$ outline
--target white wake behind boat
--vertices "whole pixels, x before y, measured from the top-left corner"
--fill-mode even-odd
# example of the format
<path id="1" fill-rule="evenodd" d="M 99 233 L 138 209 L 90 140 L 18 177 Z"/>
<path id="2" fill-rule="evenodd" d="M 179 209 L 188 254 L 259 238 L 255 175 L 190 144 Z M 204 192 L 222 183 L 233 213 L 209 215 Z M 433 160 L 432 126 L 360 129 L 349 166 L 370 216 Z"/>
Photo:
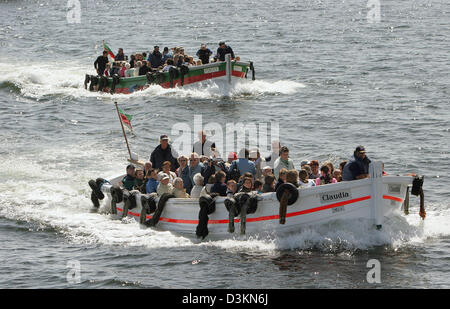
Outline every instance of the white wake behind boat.
<path id="1" fill-rule="evenodd" d="M 226 197 L 217 197 L 215 201 L 215 211 L 209 215 L 207 226 L 209 232 L 208 237 L 215 238 L 223 238 L 232 237 L 244 232 L 248 235 L 278 235 L 283 233 L 300 232 L 302 227 L 324 223 L 335 220 L 369 219 L 373 221 L 377 228 L 381 228 L 386 219 L 399 212 L 403 204 L 409 207 L 409 188 L 413 187 L 410 193 L 421 196 L 421 214 L 424 218 L 422 183 L 424 179 L 416 176 L 382 176 L 382 162 L 372 162 L 369 169 L 370 178 L 324 185 L 308 188 L 294 188 L 299 193 L 290 192 L 284 224 L 280 224 L 280 197 L 283 192 L 277 192 L 258 194 L 256 211 L 242 218 L 238 216 L 234 218 L 235 229 L 233 233 L 229 233 L 229 213 L 225 205 Z M 199 199 L 193 198 L 170 198 L 167 202 L 155 226 L 159 229 L 189 236 L 196 236 L 196 228 L 199 223 Z M 100 189 L 105 195 L 102 208 L 112 212 L 116 218 L 131 217 L 142 223 L 148 220 L 152 221 L 152 214 L 144 204 L 148 195 L 134 192 L 135 202 L 132 209 L 123 200 L 119 202 L 116 192 L 123 175 L 108 179 L 109 183 L 102 184 Z M 243 219 L 245 223 L 245 232 L 241 227 Z"/>

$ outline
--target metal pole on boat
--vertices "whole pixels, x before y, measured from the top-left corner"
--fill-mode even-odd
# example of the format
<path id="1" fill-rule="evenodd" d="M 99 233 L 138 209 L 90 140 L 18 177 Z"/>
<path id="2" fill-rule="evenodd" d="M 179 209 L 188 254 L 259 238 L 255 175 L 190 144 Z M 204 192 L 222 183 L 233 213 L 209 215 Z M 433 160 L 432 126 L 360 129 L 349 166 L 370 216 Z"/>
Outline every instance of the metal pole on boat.
<path id="1" fill-rule="evenodd" d="M 229 53 L 225 55 L 226 67 L 226 73 L 227 81 L 230 85 L 231 83 L 232 70 L 231 59 L 231 54 Z"/>
<path id="2" fill-rule="evenodd" d="M 114 102 L 116 109 L 120 122 L 123 133 L 126 143 L 130 158 L 131 161 L 132 159 L 131 153 L 130 149 L 126 134 L 124 128 L 121 117 L 119 112 L 118 107 L 117 101 Z"/>
<path id="3" fill-rule="evenodd" d="M 377 230 L 382 228 L 383 212 L 384 205 L 383 199 L 382 194 L 383 196 L 382 167 L 382 161 L 370 162 L 369 169 L 370 179 L 372 182 L 372 196 L 371 201 L 372 215 L 375 221 L 376 226 Z"/>

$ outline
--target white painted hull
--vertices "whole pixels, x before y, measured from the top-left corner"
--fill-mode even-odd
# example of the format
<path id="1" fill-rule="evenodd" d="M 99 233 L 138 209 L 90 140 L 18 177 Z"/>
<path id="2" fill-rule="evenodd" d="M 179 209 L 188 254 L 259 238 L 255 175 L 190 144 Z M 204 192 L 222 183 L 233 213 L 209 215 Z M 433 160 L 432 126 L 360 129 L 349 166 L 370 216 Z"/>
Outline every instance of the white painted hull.
<path id="1" fill-rule="evenodd" d="M 384 220 L 400 210 L 406 194 L 407 187 L 412 184 L 413 177 L 407 176 L 386 176 L 378 178 L 372 178 L 313 187 L 306 189 L 299 189 L 299 199 L 287 208 L 286 224 L 279 224 L 279 203 L 275 193 L 266 193 L 262 194 L 255 213 L 247 215 L 246 235 L 280 234 L 299 231 L 302 227 L 337 220 L 368 219 L 373 220 L 375 225 L 382 225 Z M 182 234 L 195 236 L 196 227 L 198 223 L 199 206 L 198 199 L 181 199 L 175 198 L 168 201 L 156 228 Z M 225 198 L 219 197 L 216 201 L 216 211 L 209 216 L 208 228 L 210 237 L 221 238 L 234 236 L 227 232 L 228 226 L 228 213 L 224 203 Z M 138 206 L 128 212 L 128 216 L 139 220 L 141 209 L 142 209 L 139 195 L 136 200 Z M 101 188 L 106 194 L 105 205 L 109 210 L 110 204 L 109 185 L 105 185 Z M 235 230 L 234 235 L 240 235 L 240 220 L 238 216 L 235 220 Z M 118 217 L 122 217 L 123 202 L 117 204 Z M 112 184 L 117 183 L 122 176 L 109 180 Z M 147 219 L 151 219 L 151 215 L 147 215 Z"/>

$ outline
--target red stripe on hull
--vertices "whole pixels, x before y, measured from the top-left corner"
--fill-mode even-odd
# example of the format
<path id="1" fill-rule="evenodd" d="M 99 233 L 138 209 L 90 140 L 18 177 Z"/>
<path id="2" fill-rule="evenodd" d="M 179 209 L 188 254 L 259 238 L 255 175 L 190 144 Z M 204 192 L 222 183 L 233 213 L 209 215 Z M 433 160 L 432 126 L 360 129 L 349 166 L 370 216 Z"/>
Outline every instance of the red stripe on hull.
<path id="1" fill-rule="evenodd" d="M 210 79 L 226 76 L 226 71 L 218 71 L 220 72 L 215 72 L 189 77 L 184 78 L 184 85 L 193 84 L 191 83 L 199 82 Z M 116 88 L 114 93 L 123 94 L 130 94 L 129 88 Z M 232 71 L 232 76 L 239 78 L 245 78 L 245 72 Z M 164 88 L 170 88 L 170 82 L 165 82 L 159 85 Z M 137 86 L 134 90 L 142 90 L 146 89 L 149 85 L 142 86 Z M 178 80 L 174 80 L 174 86 L 181 86 L 181 79 L 176 79 Z M 110 88 L 104 88 L 103 92 L 110 92 Z"/>
<path id="2" fill-rule="evenodd" d="M 366 196 L 357 198 L 350 200 L 331 204 L 300 211 L 286 214 L 286 217 L 292 217 L 302 215 L 333 208 L 359 202 L 366 200 L 371 199 L 371 196 Z M 177 219 L 165 218 L 161 217 L 160 220 L 165 222 L 187 224 L 197 224 L 200 222 L 197 220 L 191 220 Z M 273 215 L 271 216 L 265 216 L 254 218 L 247 218 L 246 222 L 253 222 L 270 220 L 279 219 L 279 215 Z M 223 220 L 209 220 L 207 224 L 229 224 L 228 218 Z M 140 214 L 134 213 L 129 211 L 128 213 L 133 216 L 140 217 Z M 240 219 L 234 219 L 235 224 L 236 223 L 240 222 Z M 146 220 L 152 218 L 152 216 L 146 216 Z M 123 209 L 116 208 L 120 211 Z"/>

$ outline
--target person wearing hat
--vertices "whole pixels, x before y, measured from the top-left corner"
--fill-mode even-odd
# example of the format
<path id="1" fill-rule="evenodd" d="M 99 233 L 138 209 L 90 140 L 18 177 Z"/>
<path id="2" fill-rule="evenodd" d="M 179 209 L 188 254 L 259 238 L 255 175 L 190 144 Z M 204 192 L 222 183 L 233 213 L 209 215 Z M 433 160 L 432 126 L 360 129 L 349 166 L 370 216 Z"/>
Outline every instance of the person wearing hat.
<path id="1" fill-rule="evenodd" d="M 153 151 L 150 156 L 149 160 L 152 164 L 153 168 L 161 170 L 164 162 L 168 160 L 171 164 L 171 170 L 174 171 L 180 166 L 177 160 L 178 156 L 177 152 L 173 149 L 169 143 L 169 138 L 166 134 L 162 134 L 159 139 L 160 143 Z"/>
<path id="2" fill-rule="evenodd" d="M 369 177 L 369 165 L 371 161 L 366 155 L 366 149 L 362 146 L 358 146 L 355 150 L 353 155 L 348 161 L 345 165 L 342 174 L 342 181 L 348 181 L 355 180 L 367 178 Z"/>
<path id="3" fill-rule="evenodd" d="M 196 55 L 202 62 L 202 64 L 208 64 L 209 62 L 210 56 L 213 54 L 211 50 L 207 48 L 206 44 L 202 44 L 200 48 L 197 52 Z"/>
<path id="4" fill-rule="evenodd" d="M 157 189 L 156 193 L 157 191 L 158 196 L 162 196 L 165 193 L 173 194 L 173 186 L 170 182 L 170 179 L 168 175 L 164 173 L 161 177 L 161 179 L 158 185 Z"/>
<path id="5" fill-rule="evenodd" d="M 154 49 L 152 53 L 150 54 L 149 55 L 147 60 L 151 65 L 151 67 L 156 69 L 163 65 L 164 63 L 162 60 L 163 56 L 159 50 L 159 46 L 154 46 Z"/>
<path id="6" fill-rule="evenodd" d="M 132 190 L 136 183 L 135 172 L 135 166 L 131 164 L 126 167 L 126 171 L 127 175 L 122 179 L 121 184 L 122 187 L 130 191 Z"/>
<path id="7" fill-rule="evenodd" d="M 221 42 L 219 43 L 219 47 L 217 50 L 216 56 L 213 58 L 217 61 L 225 61 L 225 55 L 227 54 L 231 54 L 231 60 L 234 60 L 235 58 L 234 52 L 233 51 L 231 47 L 226 45 L 225 42 Z"/>

